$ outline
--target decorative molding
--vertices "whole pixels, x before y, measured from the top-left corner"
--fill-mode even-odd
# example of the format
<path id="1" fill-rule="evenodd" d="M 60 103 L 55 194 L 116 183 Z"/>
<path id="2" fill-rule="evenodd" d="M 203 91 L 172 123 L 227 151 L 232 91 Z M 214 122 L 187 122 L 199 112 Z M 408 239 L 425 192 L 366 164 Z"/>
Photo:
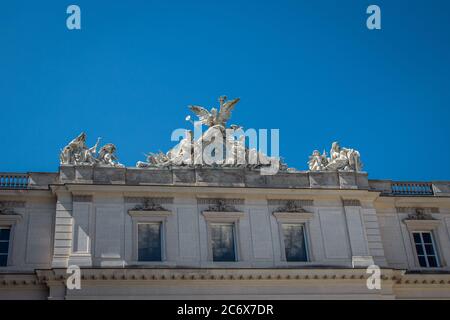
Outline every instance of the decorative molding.
<path id="1" fill-rule="evenodd" d="M 343 199 L 342 202 L 343 202 L 343 206 L 359 206 L 360 208 L 361 204 L 360 200 L 356 199 Z"/>
<path id="2" fill-rule="evenodd" d="M 239 212 L 233 205 L 229 205 L 223 200 L 218 199 L 216 203 L 209 205 L 209 206 L 206 211 L 213 212 Z"/>
<path id="3" fill-rule="evenodd" d="M 441 220 L 428 220 L 408 219 L 408 218 L 403 220 L 407 227 L 410 232 L 413 231 L 430 231 L 435 229 L 441 224 Z"/>
<path id="4" fill-rule="evenodd" d="M 124 197 L 125 204 L 126 203 L 143 203 L 147 200 L 149 200 L 155 203 L 160 204 L 173 204 L 173 197 Z"/>
<path id="5" fill-rule="evenodd" d="M 277 281 L 281 280 L 300 281 L 329 281 L 334 282 L 339 279 L 350 281 L 361 282 L 362 279 L 366 279 L 370 276 L 366 272 L 366 268 L 324 269 L 314 269 L 310 268 L 296 269 L 256 269 L 211 269 L 206 272 L 196 269 L 140 268 L 142 269 L 134 268 L 116 269 L 112 268 L 104 269 L 83 268 L 82 276 L 82 280 L 97 281 L 134 281 L 137 283 L 165 280 L 204 280 L 236 281 L 248 280 L 257 281 L 264 280 Z M 386 281 L 402 282 L 406 284 L 421 284 L 445 285 L 450 284 L 450 274 L 405 274 L 404 270 L 383 269 L 383 275 L 382 279 Z M 36 276 L 39 283 L 47 284 L 54 281 L 59 281 L 63 284 L 70 275 L 66 273 L 66 269 L 39 270 L 36 271 Z M 13 279 L 17 277 L 16 275 L 6 277 L 3 284 L 0 280 L 0 285 L 12 284 Z"/>
<path id="6" fill-rule="evenodd" d="M 157 198 L 147 198 L 140 204 L 138 204 L 132 209 L 129 211 L 170 211 L 159 204 L 155 199 Z"/>
<path id="7" fill-rule="evenodd" d="M 297 204 L 295 200 L 287 200 L 284 204 L 283 206 L 279 207 L 273 211 L 274 213 L 278 212 L 291 213 L 307 213 L 307 211 L 301 206 Z"/>
<path id="8" fill-rule="evenodd" d="M 197 198 L 197 204 L 200 205 L 217 205 L 219 202 L 223 204 L 231 206 L 236 205 L 244 205 L 246 200 L 242 199 L 220 198 Z"/>
<path id="9" fill-rule="evenodd" d="M 277 220 L 295 220 L 300 222 L 304 222 L 313 218 L 314 214 L 310 212 L 273 212 L 274 217 L 275 216 Z"/>
<path id="10" fill-rule="evenodd" d="M 1 224 L 12 225 L 22 220 L 22 215 L 20 214 L 0 214 L 0 222 Z"/>
<path id="11" fill-rule="evenodd" d="M 238 220 L 243 217 L 244 217 L 244 212 L 234 211 L 227 211 L 229 212 L 223 211 L 203 211 L 202 214 L 205 218 L 206 220 L 210 220 L 210 221 L 214 220 L 227 221 L 234 221 Z"/>
<path id="12" fill-rule="evenodd" d="M 295 205 L 301 207 L 309 206 L 313 206 L 314 205 L 314 201 L 311 199 L 268 199 L 267 201 L 269 206 L 284 206 L 288 203 L 286 202 L 294 202 Z"/>
<path id="13" fill-rule="evenodd" d="M 0 218 L 1 216 L 2 220 L 7 219 L 7 217 L 21 217 L 21 215 L 19 213 L 15 212 L 12 205 L 14 205 L 11 200 L 11 202 L 0 202 Z"/>
<path id="14" fill-rule="evenodd" d="M 128 213 L 130 216 L 135 218 L 142 217 L 167 217 L 173 214 L 172 211 L 169 211 L 165 210 L 161 211 L 141 210 L 129 210 Z"/>
<path id="15" fill-rule="evenodd" d="M 438 211 L 438 208 L 425 208 L 403 207 L 397 207 L 397 212 L 408 213 L 408 215 L 403 221 L 407 226 L 410 231 L 427 230 L 432 230 L 438 227 L 441 222 L 433 217 L 431 213 Z"/>
<path id="16" fill-rule="evenodd" d="M 397 213 L 405 213 L 414 214 L 418 211 L 416 210 L 420 210 L 425 214 L 439 213 L 440 211 L 438 207 L 396 207 Z"/>
<path id="17" fill-rule="evenodd" d="M 434 219 L 430 213 L 425 213 L 425 211 L 420 208 L 417 208 L 415 212 L 413 213 L 408 214 L 407 220 L 436 220 L 435 217 Z"/>
<path id="18" fill-rule="evenodd" d="M 5 200 L 1 200 L 0 203 L 0 207 L 16 208 L 24 208 L 26 204 L 26 201 L 15 201 Z"/>
<path id="19" fill-rule="evenodd" d="M 16 223 L 22 219 L 22 215 L 16 212 L 11 208 L 15 205 L 17 205 L 20 203 L 16 201 L 11 201 L 7 202 L 3 201 L 1 202 L 0 203 L 0 223 L 10 225 L 12 225 Z"/>
<path id="20" fill-rule="evenodd" d="M 93 200 L 93 196 L 91 195 L 74 195 L 72 196 L 73 202 L 92 202 Z"/>

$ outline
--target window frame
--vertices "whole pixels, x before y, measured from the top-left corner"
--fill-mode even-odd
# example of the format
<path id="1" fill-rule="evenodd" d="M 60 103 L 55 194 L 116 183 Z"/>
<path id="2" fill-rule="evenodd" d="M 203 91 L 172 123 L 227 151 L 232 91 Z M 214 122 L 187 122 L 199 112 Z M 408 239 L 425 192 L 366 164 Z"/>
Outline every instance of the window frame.
<path id="1" fill-rule="evenodd" d="M 310 262 L 309 244 L 307 236 L 307 233 L 306 222 L 280 222 L 279 225 L 280 232 L 282 245 L 282 258 L 285 262 L 290 263 L 305 263 Z M 303 236 L 305 247 L 306 260 L 305 261 L 299 260 L 287 260 L 286 253 L 286 246 L 283 225 L 294 225 L 301 226 L 303 230 Z"/>
<path id="2" fill-rule="evenodd" d="M 136 223 L 136 231 L 137 239 L 136 248 L 137 250 L 135 254 L 136 254 L 136 260 L 140 263 L 152 263 L 156 262 L 156 263 L 165 261 L 165 256 L 164 251 L 165 253 L 164 236 L 164 221 L 140 221 Z M 139 260 L 139 225 L 147 225 L 145 224 L 158 225 L 159 225 L 160 251 L 160 260 Z"/>
<path id="3" fill-rule="evenodd" d="M 167 243 L 166 245 L 167 237 L 167 218 L 172 215 L 173 215 L 172 211 L 155 211 L 135 210 L 131 210 L 128 212 L 131 217 L 132 221 L 132 251 L 131 258 L 134 264 L 143 265 L 152 265 L 167 264 Z M 138 224 L 144 224 L 146 223 L 161 223 L 160 235 L 161 239 L 161 261 L 140 261 L 138 251 Z"/>
<path id="4" fill-rule="evenodd" d="M 235 221 L 231 222 L 208 222 L 207 226 L 208 228 L 208 233 L 209 255 L 212 262 L 217 263 L 227 263 L 238 262 L 239 260 L 238 248 L 237 243 L 237 226 Z M 233 239 L 234 260 L 214 260 L 213 242 L 212 239 L 212 225 L 232 225 Z"/>
<path id="5" fill-rule="evenodd" d="M 310 221 L 313 219 L 314 215 L 312 212 L 303 212 L 299 213 L 285 212 L 274 212 L 271 214 L 275 217 L 278 229 L 278 235 L 280 252 L 279 261 L 282 264 L 292 266 L 300 266 L 310 264 L 314 261 L 314 257 L 312 247 L 312 242 L 310 236 Z M 304 233 L 306 249 L 307 261 L 287 261 L 286 256 L 285 246 L 284 239 L 284 234 L 282 226 L 284 224 L 302 224 L 304 229 Z"/>
<path id="6" fill-rule="evenodd" d="M 437 246 L 433 230 L 414 230 L 412 231 L 411 232 L 411 239 L 413 243 L 413 250 L 415 254 L 415 258 L 417 265 L 421 268 L 430 269 L 437 268 L 442 268 L 441 261 L 439 254 L 438 246 Z M 430 234 L 431 242 L 432 245 L 434 250 L 434 256 L 436 258 L 436 262 L 437 266 L 429 266 L 428 256 L 433 256 L 433 255 L 429 255 L 427 254 L 423 237 L 423 233 L 427 233 Z M 415 239 L 414 241 L 414 235 L 415 233 L 420 234 L 421 240 L 421 244 L 427 266 L 421 266 L 420 264 L 419 255 L 417 251 Z"/>
<path id="7" fill-rule="evenodd" d="M 244 212 L 225 212 L 207 211 L 203 211 L 202 214 L 205 220 L 207 237 L 207 258 L 208 262 L 219 265 L 235 264 L 242 261 L 242 257 L 240 239 L 240 219 L 244 217 Z M 234 239 L 235 261 L 214 261 L 213 258 L 212 244 L 211 229 L 211 224 L 223 224 L 232 223 L 234 227 L 233 231 Z"/>
<path id="8" fill-rule="evenodd" d="M 444 260 L 441 255 L 441 248 L 439 238 L 438 229 L 441 224 L 441 220 L 436 219 L 428 220 L 422 220 L 410 219 L 407 218 L 402 221 L 406 224 L 407 235 L 404 239 L 405 246 L 408 246 L 408 237 L 409 239 L 409 246 L 411 250 L 412 257 L 408 259 L 412 269 L 422 269 L 427 270 L 440 269 L 446 266 Z M 432 239 L 438 263 L 438 267 L 424 267 L 420 266 L 420 264 L 417 252 L 413 235 L 414 232 L 428 232 L 432 234 Z"/>
<path id="9" fill-rule="evenodd" d="M 16 213 L 14 214 L 4 214 L 0 215 L 0 227 L 9 228 L 10 230 L 9 242 L 8 249 L 7 262 L 6 266 L 0 266 L 0 268 L 6 268 L 12 266 L 14 266 L 15 262 L 14 253 L 14 248 L 15 230 L 18 223 L 22 221 L 22 214 L 20 213 Z"/>
<path id="10" fill-rule="evenodd" d="M 0 229 L 10 230 L 9 231 L 9 235 L 8 240 L 0 240 L 1 243 L 7 242 L 8 244 L 8 252 L 5 254 L 0 253 L 0 255 L 5 256 L 6 254 L 6 264 L 4 265 L 0 265 L 0 268 L 4 268 L 10 266 L 11 252 L 12 248 L 12 244 L 13 230 L 14 226 L 12 225 L 0 225 Z"/>

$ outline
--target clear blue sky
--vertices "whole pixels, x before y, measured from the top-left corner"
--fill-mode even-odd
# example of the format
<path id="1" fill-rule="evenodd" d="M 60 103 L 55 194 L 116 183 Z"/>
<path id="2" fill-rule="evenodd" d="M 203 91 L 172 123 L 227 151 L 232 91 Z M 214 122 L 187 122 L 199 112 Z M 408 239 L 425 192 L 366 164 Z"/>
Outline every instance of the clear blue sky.
<path id="1" fill-rule="evenodd" d="M 404 180 L 450 180 L 450 110 L 450 1 L 442 0 L 424 1 L 299 0 L 261 1 L 228 0 L 224 1 L 132 1 L 27 1 L 3 1 L 0 7 L 0 171 L 57 171 L 59 150 L 81 131 L 87 132 L 89 144 L 93 144 L 98 136 L 117 145 L 120 161 L 128 166 L 134 166 L 136 161 L 144 159 L 143 152 L 165 150 L 172 146 L 170 135 L 173 129 L 186 126 L 187 104 L 214 105 L 219 95 L 241 98 L 230 121 L 251 128 L 280 128 L 280 152 L 290 166 L 304 170 L 312 149 L 329 150 L 332 141 L 339 140 L 341 145 L 359 149 L 370 178 Z M 382 12 L 382 31 L 370 31 L 365 27 L 366 7 L 371 4 L 380 5 Z M 82 31 L 69 31 L 66 27 L 66 7 L 71 4 L 80 5 L 82 13 Z"/>

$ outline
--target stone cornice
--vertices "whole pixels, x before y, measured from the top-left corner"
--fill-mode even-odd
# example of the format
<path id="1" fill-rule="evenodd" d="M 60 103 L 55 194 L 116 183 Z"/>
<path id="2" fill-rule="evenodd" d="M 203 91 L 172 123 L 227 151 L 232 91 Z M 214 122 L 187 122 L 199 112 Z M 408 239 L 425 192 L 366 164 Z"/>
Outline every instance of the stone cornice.
<path id="1" fill-rule="evenodd" d="M 312 269 L 308 268 L 302 269 L 234 269 L 230 268 L 224 269 L 219 268 L 201 269 L 197 269 L 137 268 L 115 269 L 110 268 L 98 269 L 91 268 L 87 269 L 81 268 L 81 274 L 82 280 L 296 280 L 360 280 L 369 277 L 365 269 Z M 40 281 L 46 281 L 63 280 L 70 276 L 66 273 L 66 269 L 51 269 L 47 270 L 35 270 Z M 382 269 L 382 280 L 395 280 L 402 276 L 405 271 L 389 269 Z M 450 281 L 450 275 L 448 277 Z"/>
<path id="2" fill-rule="evenodd" d="M 110 268 L 81 268 L 81 282 L 124 282 L 128 284 L 158 281 L 231 281 L 286 281 L 340 281 L 365 281 L 370 275 L 366 273 L 366 269 L 333 269 L 319 268 L 311 269 L 307 268 L 303 269 L 203 269 L 131 268 L 120 268 L 116 269 Z M 36 269 L 35 274 L 5 273 L 0 275 L 0 287 L 11 286 L 41 286 L 47 284 L 59 283 L 63 285 L 69 276 L 64 268 L 56 269 Z M 394 285 L 431 286 L 443 286 L 447 289 L 450 284 L 450 273 L 405 273 L 405 270 L 381 269 L 381 281 L 388 281 Z"/>
<path id="3" fill-rule="evenodd" d="M 265 197 L 269 199 L 274 198 L 278 199 L 288 194 L 289 198 L 297 196 L 302 197 L 306 197 L 317 199 L 325 199 L 345 197 L 357 198 L 361 200 L 374 200 L 379 196 L 379 192 L 375 191 L 352 189 L 354 190 L 340 189 L 330 189 L 292 188 L 271 188 L 249 187 L 189 186 L 161 185 L 142 185 L 138 186 L 130 185 L 103 185 L 81 184 L 66 184 L 65 188 L 71 192 L 77 191 L 82 192 L 112 192 L 132 194 L 133 192 L 140 193 L 146 192 L 150 193 L 154 193 L 162 195 L 169 194 L 171 197 L 175 193 L 201 194 L 210 195 L 217 198 L 223 197 L 224 193 L 233 198 L 242 198 L 244 194 L 246 196 Z"/>
<path id="4" fill-rule="evenodd" d="M 13 274 L 1 273 L 0 276 L 0 287 L 12 286 L 16 287 L 29 286 L 41 286 L 45 284 L 38 278 L 37 274 L 19 274 L 15 273 Z"/>

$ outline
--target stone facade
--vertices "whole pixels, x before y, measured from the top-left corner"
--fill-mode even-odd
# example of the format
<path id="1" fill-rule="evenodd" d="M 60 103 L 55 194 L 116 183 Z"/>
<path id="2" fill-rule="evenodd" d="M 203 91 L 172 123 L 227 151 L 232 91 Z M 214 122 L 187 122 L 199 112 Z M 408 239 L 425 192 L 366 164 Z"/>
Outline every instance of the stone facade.
<path id="1" fill-rule="evenodd" d="M 239 168 L 189 168 L 183 167 L 143 168 L 61 165 L 59 173 L 0 174 L 0 203 L 5 210 L 0 212 L 0 225 L 11 228 L 7 266 L 0 267 L 0 299 L 178 299 L 314 299 L 328 298 L 335 299 L 360 298 L 375 299 L 450 298 L 450 182 L 413 183 L 384 180 L 369 180 L 366 173 L 350 171 L 281 171 L 275 175 L 261 175 L 257 169 Z M 212 259 L 209 225 L 216 222 L 231 222 L 235 224 L 236 261 L 218 262 Z M 137 224 L 150 221 L 162 223 L 161 262 L 140 262 L 137 255 Z M 286 262 L 281 227 L 282 223 L 299 223 L 304 224 L 308 259 L 303 262 Z M 433 233 L 439 264 L 437 268 L 420 267 L 412 235 L 413 231 L 429 231 Z M 68 275 L 66 268 L 72 265 L 81 266 L 81 289 L 68 290 L 65 285 Z M 381 268 L 381 289 L 368 290 L 366 267 L 373 264 Z M 419 211 L 420 218 L 412 217 Z"/>

